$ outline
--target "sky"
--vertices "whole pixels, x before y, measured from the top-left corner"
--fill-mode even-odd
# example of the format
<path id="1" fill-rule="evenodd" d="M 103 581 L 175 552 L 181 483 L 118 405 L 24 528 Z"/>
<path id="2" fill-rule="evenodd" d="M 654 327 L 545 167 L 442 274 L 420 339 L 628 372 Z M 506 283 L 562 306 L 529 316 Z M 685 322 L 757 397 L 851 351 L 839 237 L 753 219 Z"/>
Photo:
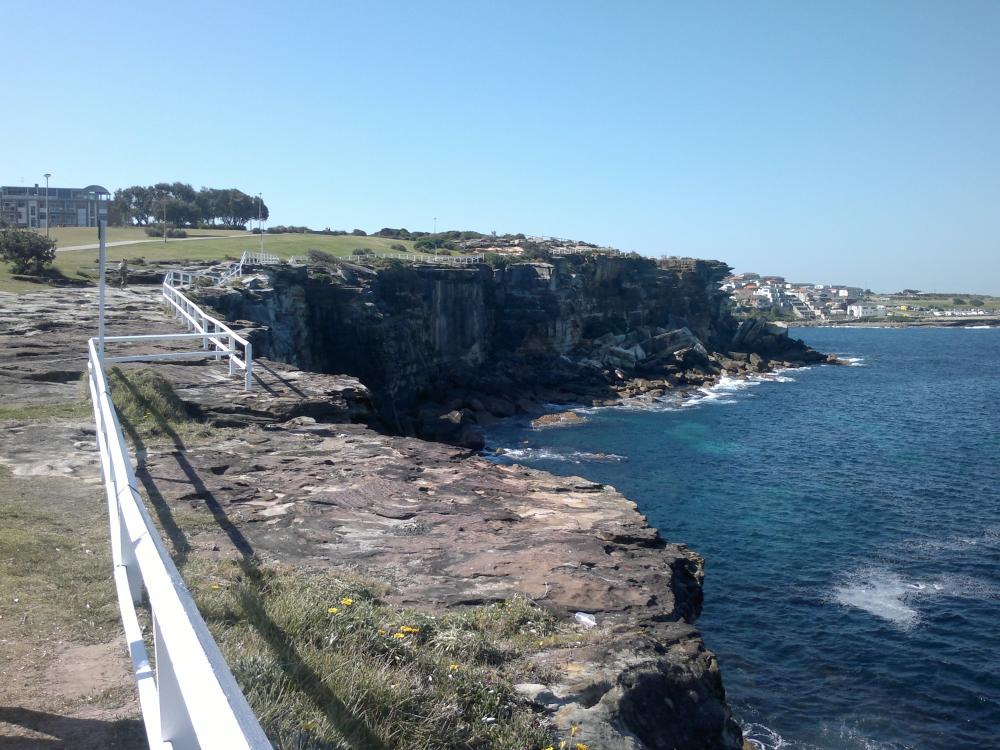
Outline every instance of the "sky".
<path id="1" fill-rule="evenodd" d="M 26 2 L 0 0 L 0 42 L 6 70 L 0 104 L 0 184 L 44 184 L 43 173 L 52 172 L 52 186 L 116 188 L 165 180 L 263 193 L 274 223 L 338 229 L 396 227 L 514 232 L 580 239 L 654 256 L 677 255 L 722 259 L 738 270 L 785 275 L 789 280 L 852 284 L 887 292 L 907 288 L 1000 294 L 1000 1 L 993 0 L 675 2 L 336 2 Z"/>

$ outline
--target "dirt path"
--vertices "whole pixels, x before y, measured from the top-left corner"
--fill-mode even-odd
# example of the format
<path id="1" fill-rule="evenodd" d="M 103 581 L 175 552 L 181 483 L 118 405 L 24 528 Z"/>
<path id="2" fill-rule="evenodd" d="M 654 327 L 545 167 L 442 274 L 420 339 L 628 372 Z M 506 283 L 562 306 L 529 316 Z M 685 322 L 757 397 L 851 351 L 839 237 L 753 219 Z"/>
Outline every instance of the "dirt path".
<path id="1" fill-rule="evenodd" d="M 105 511 L 100 488 L 90 475 L 93 466 L 68 466 L 59 456 L 60 442 L 83 436 L 84 429 L 69 422 L 49 423 L 41 430 L 30 424 L 4 420 L 0 425 L 5 441 L 24 441 L 30 438 L 52 440 L 50 450 L 16 458 L 0 469 L 0 582 L 0 748 L 76 748 L 82 750 L 147 747 L 123 635 L 120 630 L 111 579 Z M 10 456 L 9 444 L 3 447 L 4 456 Z"/>
<path id="2" fill-rule="evenodd" d="M 240 236 L 195 236 L 183 238 L 168 238 L 168 243 L 202 240 L 243 239 L 252 238 L 254 235 L 247 234 L 246 237 Z M 106 242 L 106 247 L 111 247 L 152 243 L 157 243 L 164 244 L 163 238 L 158 239 L 136 240 L 124 240 L 120 241 Z M 99 243 L 85 244 L 56 248 L 57 253 L 70 251 L 99 249 Z"/>

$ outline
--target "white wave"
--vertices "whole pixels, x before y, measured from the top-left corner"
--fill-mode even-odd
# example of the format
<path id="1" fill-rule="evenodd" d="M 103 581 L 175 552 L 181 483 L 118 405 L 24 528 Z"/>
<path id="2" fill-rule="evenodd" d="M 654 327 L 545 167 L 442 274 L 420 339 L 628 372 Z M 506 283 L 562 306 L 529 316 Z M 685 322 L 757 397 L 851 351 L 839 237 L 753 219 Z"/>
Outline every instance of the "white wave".
<path id="1" fill-rule="evenodd" d="M 888 621 L 905 630 L 911 629 L 917 625 L 921 617 L 912 603 L 919 590 L 913 587 L 914 582 L 904 580 L 899 574 L 881 568 L 869 568 L 851 573 L 844 582 L 832 589 L 832 599 L 840 605 L 857 608 Z"/>
<path id="2" fill-rule="evenodd" d="M 973 576 L 954 574 L 946 574 L 921 580 L 907 578 L 885 567 L 873 566 L 859 569 L 846 576 L 841 584 L 834 587 L 829 598 L 838 604 L 863 610 L 875 616 L 888 621 L 905 630 L 911 629 L 920 623 L 922 616 L 917 607 L 920 601 L 931 598 L 944 597 L 977 600 L 1000 600 L 1000 586 Z"/>
<path id="3" fill-rule="evenodd" d="M 966 329 L 981 329 L 979 330 L 988 329 L 992 329 L 997 328 L 997 326 L 985 325 L 976 325 L 972 326 L 965 326 Z"/>
<path id="4" fill-rule="evenodd" d="M 522 447 L 524 448 L 503 448 L 501 453 L 494 453 L 495 458 L 507 458 L 519 461 L 538 461 L 542 460 L 563 461 L 575 463 L 592 462 L 611 462 L 615 463 L 628 461 L 627 457 L 616 454 L 579 451 L 562 452 L 549 448 Z"/>
<path id="5" fill-rule="evenodd" d="M 850 366 L 860 367 L 867 366 L 864 361 L 864 357 L 838 357 L 841 361 L 846 363 Z"/>
<path id="6" fill-rule="evenodd" d="M 778 750 L 781 748 L 786 748 L 790 746 L 780 734 L 768 727 L 760 723 L 753 722 L 749 722 L 742 725 L 742 729 L 745 739 L 754 750 Z"/>

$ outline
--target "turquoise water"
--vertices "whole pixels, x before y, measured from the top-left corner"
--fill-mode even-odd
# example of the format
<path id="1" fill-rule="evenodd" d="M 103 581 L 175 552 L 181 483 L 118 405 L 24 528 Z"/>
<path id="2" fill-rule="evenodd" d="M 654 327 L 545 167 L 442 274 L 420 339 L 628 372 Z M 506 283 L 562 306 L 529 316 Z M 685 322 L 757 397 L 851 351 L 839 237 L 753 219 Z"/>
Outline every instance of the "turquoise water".
<path id="1" fill-rule="evenodd" d="M 810 367 L 752 383 L 729 381 L 683 406 L 671 402 L 646 409 L 587 410 L 587 422 L 579 427 L 538 430 L 514 422 L 497 427 L 490 436 L 491 445 L 516 449 L 506 460 L 609 483 L 631 498 L 669 540 L 687 543 L 707 558 L 704 612 L 699 624 L 707 643 L 719 656 L 731 704 L 749 737 L 760 747 L 839 749 L 882 748 L 1000 748 L 1000 362 L 1000 329 L 804 329 L 795 333 L 820 350 L 855 358 L 853 367 Z"/>

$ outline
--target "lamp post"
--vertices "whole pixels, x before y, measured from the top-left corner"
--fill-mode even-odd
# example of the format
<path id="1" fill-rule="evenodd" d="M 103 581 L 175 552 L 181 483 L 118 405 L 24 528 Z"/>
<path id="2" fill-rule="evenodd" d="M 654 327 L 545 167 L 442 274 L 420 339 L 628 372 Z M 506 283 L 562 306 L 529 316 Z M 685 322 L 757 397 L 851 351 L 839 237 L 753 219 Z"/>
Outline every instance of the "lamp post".
<path id="1" fill-rule="evenodd" d="M 44 175 L 46 182 L 45 202 L 46 222 L 46 237 L 49 237 L 50 218 L 49 207 L 49 181 L 51 174 L 46 172 Z"/>
<path id="2" fill-rule="evenodd" d="M 262 224 L 262 193 L 257 193 L 258 203 L 258 224 L 260 244 L 260 250 L 261 256 L 263 259 L 264 245 L 264 234 Z"/>

